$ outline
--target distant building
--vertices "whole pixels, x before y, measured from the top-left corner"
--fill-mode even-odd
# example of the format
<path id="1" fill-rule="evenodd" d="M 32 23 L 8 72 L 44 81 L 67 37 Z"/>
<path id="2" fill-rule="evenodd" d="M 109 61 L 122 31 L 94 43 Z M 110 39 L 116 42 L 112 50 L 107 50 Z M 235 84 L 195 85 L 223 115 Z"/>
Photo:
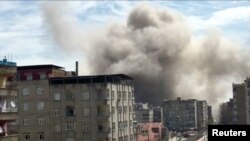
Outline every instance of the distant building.
<path id="1" fill-rule="evenodd" d="M 212 114 L 212 106 L 208 105 L 207 109 L 208 108 L 207 110 L 208 114 L 208 124 L 210 125 L 214 124 L 214 120 Z"/>
<path id="2" fill-rule="evenodd" d="M 204 129 L 207 125 L 207 117 L 208 119 L 207 112 L 207 105 L 206 101 L 199 101 L 194 99 L 182 100 L 178 97 L 177 100 L 168 100 L 163 101 L 163 121 L 165 126 L 170 130 L 175 130 L 179 131 L 180 130 L 199 129 Z"/>
<path id="3" fill-rule="evenodd" d="M 148 123 L 139 123 L 137 126 L 137 141 L 162 141 L 166 139 L 164 138 L 168 137 L 166 135 L 166 129 L 161 122 L 152 122 Z"/>
<path id="4" fill-rule="evenodd" d="M 149 110 L 149 106 L 148 103 L 136 103 L 135 106 L 135 119 L 137 123 L 145 123 L 149 122 L 150 116 Z"/>
<path id="5" fill-rule="evenodd" d="M 149 106 L 148 103 L 136 103 L 135 108 L 136 121 L 139 123 L 156 122 L 161 122 L 162 120 L 162 108 L 158 106 L 159 107 L 153 106 Z"/>
<path id="6" fill-rule="evenodd" d="M 199 129 L 203 129 L 207 127 L 208 121 L 208 110 L 207 108 L 208 106 L 206 101 L 197 101 L 197 128 Z"/>
<path id="7" fill-rule="evenodd" d="M 155 107 L 157 106 L 151 106 L 149 110 L 149 116 L 150 114 L 149 118 L 149 122 L 162 122 L 162 108 L 159 106 Z"/>
<path id="8" fill-rule="evenodd" d="M 11 125 L 16 123 L 17 115 L 17 90 L 15 81 L 16 69 L 16 63 L 7 61 L 7 59 L 3 59 L 3 61 L 0 61 L 0 140 L 3 141 L 17 141 L 18 139 L 17 131 L 14 131 L 9 128 Z"/>
<path id="9" fill-rule="evenodd" d="M 84 76 L 76 76 L 77 73 L 67 72 L 61 67 L 53 65 L 35 65 L 33 66 L 24 66 L 18 67 L 18 87 L 20 94 L 18 99 L 20 103 L 19 123 L 20 141 L 28 141 L 32 140 L 37 141 L 80 141 L 84 140 L 95 141 L 117 141 L 122 140 L 133 141 L 135 140 L 134 127 L 134 93 L 133 78 L 122 74 L 106 75 Z"/>
<path id="10" fill-rule="evenodd" d="M 230 124 L 234 124 L 233 117 L 233 99 L 230 99 L 230 101 L 223 103 L 220 105 L 220 113 L 219 124 L 226 125 Z"/>
<path id="11" fill-rule="evenodd" d="M 247 124 L 247 88 L 245 83 L 241 83 L 243 84 L 233 84 L 233 123 L 236 124 Z"/>

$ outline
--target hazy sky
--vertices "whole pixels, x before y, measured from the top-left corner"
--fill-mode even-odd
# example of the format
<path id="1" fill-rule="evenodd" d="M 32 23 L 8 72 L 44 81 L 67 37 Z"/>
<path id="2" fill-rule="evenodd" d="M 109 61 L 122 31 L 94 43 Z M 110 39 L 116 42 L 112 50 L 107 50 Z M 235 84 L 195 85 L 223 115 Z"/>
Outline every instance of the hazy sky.
<path id="1" fill-rule="evenodd" d="M 12 2 L 4 1 L 0 1 L 0 58 L 12 55 L 12 60 L 18 63 L 18 65 L 45 64 L 54 64 L 66 67 L 67 70 L 74 70 L 74 61 L 79 59 L 81 66 L 84 66 L 84 53 L 75 52 L 70 54 L 61 50 L 54 40 L 53 36 L 44 18 L 44 14 L 42 8 L 44 3 L 51 3 L 44 1 L 36 2 L 28 1 L 30 2 L 16 1 Z M 193 31 L 194 36 L 201 36 L 207 28 L 218 28 L 224 36 L 239 43 L 242 47 L 248 47 L 249 43 L 249 35 L 250 6 L 250 2 L 244 1 L 207 1 L 203 2 L 193 1 L 159 1 L 157 2 L 144 2 L 154 7 L 160 7 L 174 10 L 183 15 Z M 82 2 L 76 1 L 65 2 L 50 2 L 55 6 L 65 7 L 63 13 L 73 21 L 75 25 L 81 28 L 86 36 L 91 29 L 104 28 L 112 23 L 117 23 L 126 24 L 127 16 L 134 7 L 143 2 L 122 1 L 123 2 L 115 1 L 101 1 L 103 2 L 88 1 Z M 80 74 L 87 73 L 85 69 L 81 68 Z"/>

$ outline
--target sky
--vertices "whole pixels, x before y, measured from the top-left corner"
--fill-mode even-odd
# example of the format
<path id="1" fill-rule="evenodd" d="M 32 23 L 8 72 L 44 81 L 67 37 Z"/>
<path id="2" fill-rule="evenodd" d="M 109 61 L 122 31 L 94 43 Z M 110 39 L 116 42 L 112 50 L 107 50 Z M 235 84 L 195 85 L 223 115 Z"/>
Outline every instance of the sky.
<path id="1" fill-rule="evenodd" d="M 154 7 L 159 7 L 173 10 L 179 13 L 183 16 L 193 32 L 194 36 L 202 36 L 208 28 L 216 28 L 225 36 L 231 40 L 233 40 L 243 47 L 248 47 L 249 43 L 249 33 L 250 28 L 248 23 L 250 19 L 250 2 L 246 1 L 231 1 L 226 1 L 155 1 L 103 1 L 99 2 L 95 1 L 62 1 L 58 2 L 38 1 L 11 1 L 0 1 L 0 59 L 4 58 L 4 56 L 20 65 L 49 64 L 53 64 L 65 67 L 68 70 L 74 70 L 74 63 L 76 60 L 80 61 L 80 74 L 88 74 L 88 70 L 85 66 L 85 61 L 84 54 L 81 50 L 70 53 L 61 49 L 60 45 L 56 43 L 51 30 L 44 17 L 43 6 L 44 4 L 64 7 L 62 13 L 74 23 L 74 25 L 79 27 L 85 36 L 94 29 L 101 29 L 106 27 L 113 23 L 125 24 L 128 16 L 135 6 L 145 3 Z M 77 45 L 72 45 L 72 48 L 77 50 Z"/>

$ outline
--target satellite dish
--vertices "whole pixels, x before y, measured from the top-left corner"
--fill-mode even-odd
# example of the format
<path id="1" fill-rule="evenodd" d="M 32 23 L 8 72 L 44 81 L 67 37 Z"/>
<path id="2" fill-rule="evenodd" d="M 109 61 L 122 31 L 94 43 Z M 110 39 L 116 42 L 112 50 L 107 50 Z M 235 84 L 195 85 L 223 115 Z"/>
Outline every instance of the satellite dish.
<path id="1" fill-rule="evenodd" d="M 15 108 L 16 107 L 16 103 L 13 101 L 10 102 L 11 106 L 11 107 Z"/>

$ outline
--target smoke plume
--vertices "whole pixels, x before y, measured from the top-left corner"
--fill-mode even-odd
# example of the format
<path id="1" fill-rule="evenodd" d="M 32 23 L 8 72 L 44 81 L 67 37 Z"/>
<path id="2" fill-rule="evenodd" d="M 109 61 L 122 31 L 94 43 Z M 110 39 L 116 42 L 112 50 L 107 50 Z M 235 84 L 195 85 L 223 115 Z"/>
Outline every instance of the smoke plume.
<path id="1" fill-rule="evenodd" d="M 234 42 L 229 40 L 222 36 L 218 30 L 214 29 L 208 29 L 206 34 L 198 37 L 194 36 L 189 27 L 184 16 L 179 13 L 166 9 L 153 8 L 146 5 L 140 5 L 133 9 L 128 18 L 126 24 L 111 24 L 99 38 L 95 38 L 95 36 L 91 36 L 92 40 L 88 48 L 84 48 L 84 53 L 87 57 L 89 70 L 91 74 L 99 74 L 122 73 L 130 75 L 135 78 L 135 89 L 136 101 L 147 102 L 154 104 L 158 104 L 164 99 L 172 99 L 177 97 L 188 98 L 194 98 L 206 100 L 211 104 L 215 105 L 226 100 L 232 96 L 231 87 L 232 83 L 243 79 L 249 74 L 250 70 L 247 54 L 249 51 L 240 47 Z M 54 21 L 47 20 L 47 21 L 53 28 Z M 60 32 L 67 32 L 60 28 Z M 59 44 L 64 44 L 64 42 L 59 42 Z M 55 34 L 55 36 L 62 36 L 60 35 Z"/>

